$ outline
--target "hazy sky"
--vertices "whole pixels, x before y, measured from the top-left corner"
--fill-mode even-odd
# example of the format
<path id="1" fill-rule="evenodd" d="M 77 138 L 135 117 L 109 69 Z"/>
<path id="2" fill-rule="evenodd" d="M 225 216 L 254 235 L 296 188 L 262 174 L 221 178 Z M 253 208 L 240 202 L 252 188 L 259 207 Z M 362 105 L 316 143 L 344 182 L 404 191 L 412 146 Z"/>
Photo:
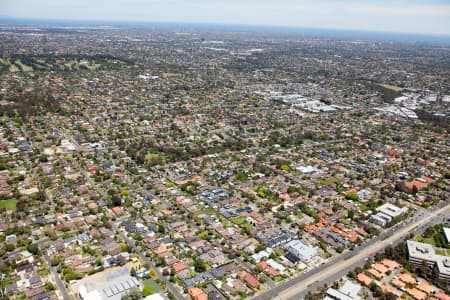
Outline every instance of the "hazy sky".
<path id="1" fill-rule="evenodd" d="M 320 28 L 327 28 L 418 33 L 450 35 L 450 0 L 0 0 L 0 17 L 47 19 L 96 20 L 169 22 L 240 24 L 273 25 Z"/>

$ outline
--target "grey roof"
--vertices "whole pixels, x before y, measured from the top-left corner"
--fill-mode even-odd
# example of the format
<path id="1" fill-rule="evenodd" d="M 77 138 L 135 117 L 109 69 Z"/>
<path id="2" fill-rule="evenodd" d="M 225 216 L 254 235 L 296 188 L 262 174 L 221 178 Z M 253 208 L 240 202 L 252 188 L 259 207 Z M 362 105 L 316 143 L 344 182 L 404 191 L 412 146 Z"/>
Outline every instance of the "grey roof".
<path id="1" fill-rule="evenodd" d="M 414 259 L 431 262 L 434 262 L 438 268 L 439 274 L 450 276 L 450 257 L 435 254 L 435 250 L 431 245 L 408 240 L 407 243 L 409 257 Z"/>
<path id="2" fill-rule="evenodd" d="M 139 285 L 138 281 L 134 278 L 128 275 L 123 275 L 125 276 L 118 277 L 110 281 L 106 284 L 97 288 L 97 290 L 100 294 L 102 300 L 120 300 L 125 293 L 130 289 Z"/>
<path id="3" fill-rule="evenodd" d="M 13 283 L 8 285 L 5 287 L 5 293 L 8 294 L 8 293 L 17 291 L 17 283 Z"/>
<path id="4" fill-rule="evenodd" d="M 442 256 L 438 258 L 437 262 L 436 262 L 439 273 L 439 274 L 444 275 L 450 276 L 450 257 L 444 257 Z"/>
<path id="5" fill-rule="evenodd" d="M 207 286 L 202 289 L 208 294 L 208 299 L 215 300 L 226 300 L 226 298 L 218 291 L 216 287 L 211 284 L 208 284 Z"/>
<path id="6" fill-rule="evenodd" d="M 433 255 L 434 257 L 435 253 L 434 249 L 431 245 L 423 243 L 416 242 L 408 239 L 407 243 L 408 253 L 410 258 L 420 259 L 425 260 L 434 260 Z"/>
<path id="7" fill-rule="evenodd" d="M 29 282 L 31 285 L 42 282 L 41 277 L 39 275 L 35 275 L 29 278 Z"/>

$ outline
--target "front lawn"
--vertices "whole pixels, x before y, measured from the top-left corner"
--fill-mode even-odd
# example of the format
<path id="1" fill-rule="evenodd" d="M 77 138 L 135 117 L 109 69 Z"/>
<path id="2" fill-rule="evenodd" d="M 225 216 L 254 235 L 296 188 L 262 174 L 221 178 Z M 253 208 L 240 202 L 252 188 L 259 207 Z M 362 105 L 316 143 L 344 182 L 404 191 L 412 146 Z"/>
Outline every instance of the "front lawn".
<path id="1" fill-rule="evenodd" d="M 144 288 L 145 287 L 149 287 L 153 292 L 154 293 L 158 293 L 162 291 L 162 289 L 154 280 L 150 279 L 147 279 L 143 281 Z"/>

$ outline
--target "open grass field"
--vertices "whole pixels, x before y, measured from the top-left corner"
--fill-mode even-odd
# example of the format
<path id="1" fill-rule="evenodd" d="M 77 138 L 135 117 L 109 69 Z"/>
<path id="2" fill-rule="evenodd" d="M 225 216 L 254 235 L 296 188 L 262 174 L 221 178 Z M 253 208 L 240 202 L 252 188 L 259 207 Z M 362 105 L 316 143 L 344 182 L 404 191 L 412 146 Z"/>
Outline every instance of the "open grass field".
<path id="1" fill-rule="evenodd" d="M 403 88 L 396 86 L 385 84 L 378 84 L 381 86 L 387 89 L 393 90 L 394 91 L 399 92 L 403 90 Z"/>
<path id="2" fill-rule="evenodd" d="M 428 244 L 432 245 L 434 247 L 436 246 L 435 243 L 434 239 L 432 237 L 428 238 L 423 237 L 423 236 L 424 235 L 420 234 L 418 235 L 414 238 L 414 242 L 415 241 Z"/>
<path id="3" fill-rule="evenodd" d="M 233 218 L 231 221 L 235 224 L 240 226 L 246 222 L 246 218 L 242 216 L 238 216 L 240 217 Z"/>
<path id="4" fill-rule="evenodd" d="M 0 200 L 0 209 L 6 208 L 7 209 L 11 210 L 15 212 L 16 211 L 16 207 L 17 201 L 16 199 L 10 199 L 8 200 Z"/>
<path id="5" fill-rule="evenodd" d="M 450 249 L 436 248 L 438 249 L 435 249 L 436 254 L 446 256 L 450 256 Z"/>
<path id="6" fill-rule="evenodd" d="M 28 72 L 33 71 L 33 68 L 30 66 L 23 64 L 20 60 L 16 60 L 15 63 L 15 65 L 19 67 L 19 69 L 20 69 L 24 72 Z"/>
<path id="7" fill-rule="evenodd" d="M 143 281 L 144 286 L 147 286 L 151 288 L 154 293 L 158 293 L 162 291 L 162 289 L 154 280 L 150 279 L 147 279 Z"/>

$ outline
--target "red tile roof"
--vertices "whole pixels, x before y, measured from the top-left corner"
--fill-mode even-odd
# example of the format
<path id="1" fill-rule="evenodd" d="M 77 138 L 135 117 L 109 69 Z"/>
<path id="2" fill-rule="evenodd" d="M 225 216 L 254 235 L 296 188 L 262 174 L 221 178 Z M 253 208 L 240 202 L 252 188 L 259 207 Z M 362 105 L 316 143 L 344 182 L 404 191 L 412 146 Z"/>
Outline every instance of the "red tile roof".
<path id="1" fill-rule="evenodd" d="M 248 285 L 249 285 L 253 288 L 254 288 L 258 287 L 259 283 L 258 281 L 252 274 L 248 273 L 244 276 L 244 279 Z"/>
<path id="2" fill-rule="evenodd" d="M 446 294 L 443 292 L 436 292 L 434 296 L 440 300 L 450 300 L 450 296 Z"/>
<path id="3" fill-rule="evenodd" d="M 186 264 L 182 263 L 177 263 L 172 266 L 174 270 L 175 273 L 177 273 L 188 268 L 188 266 Z"/>
<path id="4" fill-rule="evenodd" d="M 433 286 L 424 281 L 422 281 L 415 287 L 421 291 L 426 292 L 424 293 L 429 294 L 433 292 L 434 288 Z"/>
<path id="5" fill-rule="evenodd" d="M 189 295 L 195 300 L 207 300 L 208 298 L 207 294 L 202 290 L 199 288 L 197 288 L 193 287 L 195 288 L 190 288 L 188 291 Z"/>
<path id="6" fill-rule="evenodd" d="M 370 285 L 373 281 L 372 279 L 363 273 L 361 273 L 357 275 L 357 280 L 366 286 L 370 286 Z"/>
<path id="7" fill-rule="evenodd" d="M 412 297 L 417 300 L 425 300 L 426 298 L 426 294 L 423 292 L 415 288 L 411 288 L 413 289 L 408 289 L 406 290 L 407 294 L 408 294 Z"/>
<path id="8" fill-rule="evenodd" d="M 416 283 L 416 279 L 410 274 L 408 273 L 406 273 L 401 275 L 400 274 L 399 279 L 402 281 L 408 284 L 414 284 Z"/>
<path id="9" fill-rule="evenodd" d="M 383 277 L 381 273 L 372 268 L 367 271 L 367 272 L 373 276 L 377 279 L 381 279 Z"/>
<path id="10" fill-rule="evenodd" d="M 398 263 L 392 260 L 386 259 L 384 259 L 384 260 L 380 262 L 392 271 L 401 267 Z"/>

